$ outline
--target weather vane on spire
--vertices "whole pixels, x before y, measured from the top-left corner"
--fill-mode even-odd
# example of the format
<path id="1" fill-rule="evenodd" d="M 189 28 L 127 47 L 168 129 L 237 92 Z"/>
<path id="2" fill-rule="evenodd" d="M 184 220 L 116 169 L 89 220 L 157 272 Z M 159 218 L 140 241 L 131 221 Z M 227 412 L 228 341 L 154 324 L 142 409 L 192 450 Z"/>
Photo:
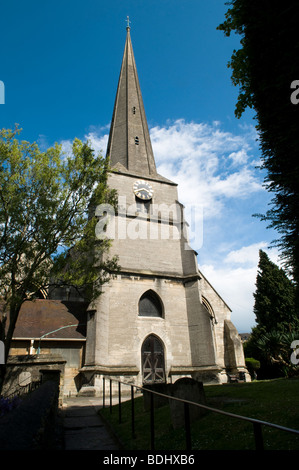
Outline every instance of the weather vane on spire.
<path id="1" fill-rule="evenodd" d="M 130 26 L 131 20 L 130 22 L 129 17 L 128 15 L 126 20 L 127 24 L 127 30 L 130 30 Z"/>

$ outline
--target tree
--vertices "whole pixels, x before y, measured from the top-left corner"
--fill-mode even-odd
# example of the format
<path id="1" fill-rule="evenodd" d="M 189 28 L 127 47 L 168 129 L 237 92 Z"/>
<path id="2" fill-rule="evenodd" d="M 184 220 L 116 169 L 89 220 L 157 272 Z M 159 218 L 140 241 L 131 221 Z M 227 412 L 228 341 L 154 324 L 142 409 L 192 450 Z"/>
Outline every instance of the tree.
<path id="1" fill-rule="evenodd" d="M 289 376 L 298 375 L 299 370 L 297 366 L 291 359 L 291 354 L 293 350 L 293 344 L 298 336 L 298 331 L 285 332 L 273 329 L 273 330 L 266 332 L 251 340 L 255 349 L 255 355 L 259 358 L 262 365 L 261 370 L 262 375 L 266 378 L 281 376 Z"/>
<path id="2" fill-rule="evenodd" d="M 0 323 L 0 338 L 5 344 L 5 358 L 7 359 L 13 333 L 22 304 L 25 300 L 32 299 L 37 291 L 48 286 L 50 279 L 79 288 L 84 288 L 89 300 L 98 295 L 100 285 L 108 280 L 110 272 L 117 270 L 117 259 L 108 259 L 109 240 L 97 241 L 95 234 L 96 218 L 91 215 L 89 209 L 103 202 L 115 204 L 115 192 L 107 190 L 107 176 L 108 166 L 106 160 L 100 156 L 96 156 L 88 144 L 75 139 L 73 143 L 71 156 L 64 155 L 61 146 L 57 145 L 42 153 L 37 144 L 18 140 L 20 129 L 0 131 L 0 294 L 2 305 L 2 317 Z"/>
<path id="3" fill-rule="evenodd" d="M 258 272 L 256 282 L 256 290 L 254 294 L 255 303 L 254 304 L 254 312 L 256 317 L 256 321 L 260 330 L 267 331 L 273 330 L 288 331 L 295 330 L 299 325 L 299 320 L 295 310 L 295 287 L 293 283 L 287 276 L 284 270 L 271 261 L 266 253 L 262 250 L 259 250 L 259 257 Z"/>
<path id="4" fill-rule="evenodd" d="M 259 372 L 260 377 L 269 378 L 294 373 L 295 368 L 290 360 L 292 342 L 298 338 L 299 330 L 299 318 L 295 306 L 295 287 L 293 282 L 289 279 L 284 270 L 271 261 L 266 253 L 262 250 L 259 251 L 259 263 L 256 284 L 254 311 L 256 318 L 257 326 L 253 328 L 252 333 L 244 348 L 246 356 L 250 356 L 260 361 L 261 365 Z"/>
<path id="5" fill-rule="evenodd" d="M 298 123 L 299 119 L 298 90 L 296 92 L 296 84 L 299 77 L 299 42 L 297 32 L 297 21 L 299 13 L 299 4 L 297 0 L 282 2 L 278 0 L 232 0 L 226 15 L 226 20 L 217 27 L 229 36 L 233 31 L 241 36 L 240 49 L 234 50 L 228 66 L 232 69 L 232 83 L 240 88 L 235 114 L 239 118 L 247 107 L 255 109 L 261 150 L 262 169 L 266 170 L 265 186 L 273 195 L 270 210 L 259 216 L 277 230 L 279 237 L 274 243 L 278 246 L 286 268 L 293 277 L 297 290 L 297 310 L 299 303 L 299 143 Z"/>

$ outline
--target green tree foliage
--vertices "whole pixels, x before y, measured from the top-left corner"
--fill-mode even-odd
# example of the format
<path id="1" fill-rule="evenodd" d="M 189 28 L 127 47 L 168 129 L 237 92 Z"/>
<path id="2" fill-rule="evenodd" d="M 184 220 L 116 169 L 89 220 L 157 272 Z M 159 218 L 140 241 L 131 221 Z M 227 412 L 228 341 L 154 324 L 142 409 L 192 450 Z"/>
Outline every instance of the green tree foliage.
<path id="1" fill-rule="evenodd" d="M 271 261 L 266 253 L 260 249 L 258 271 L 256 282 L 256 290 L 254 294 L 255 303 L 254 304 L 254 312 L 256 317 L 256 321 L 260 329 L 267 331 L 274 329 L 282 331 L 290 331 L 299 327 L 299 319 L 295 312 L 295 288 L 293 283 L 287 276 L 284 270 Z"/>
<path id="2" fill-rule="evenodd" d="M 231 0 L 225 21 L 217 27 L 228 36 L 233 32 L 239 34 L 241 46 L 239 50 L 234 50 L 228 66 L 232 69 L 232 82 L 240 89 L 235 114 L 239 118 L 248 106 L 256 111 L 257 129 L 259 134 L 262 157 L 262 168 L 266 170 L 265 186 L 273 195 L 271 207 L 261 219 L 269 222 L 269 226 L 277 230 L 279 237 L 274 243 L 278 246 L 286 267 L 294 278 L 297 288 L 297 302 L 299 302 L 299 186 L 299 104 L 290 99 L 296 93 L 292 87 L 294 81 L 299 80 L 299 46 L 298 29 L 299 1 L 293 0 L 282 2 L 278 0 Z"/>
<path id="3" fill-rule="evenodd" d="M 115 193 L 107 190 L 107 163 L 103 157 L 95 156 L 88 144 L 76 139 L 73 144 L 71 157 L 63 154 L 61 146 L 57 145 L 43 152 L 39 148 L 37 144 L 18 140 L 19 130 L 0 130 L 0 291 L 2 315 L 0 325 L 0 338 L 5 344 L 6 359 L 7 358 L 13 333 L 21 306 L 25 300 L 32 299 L 38 290 L 47 288 L 52 277 L 58 282 L 84 289 L 90 300 L 99 293 L 98 287 L 109 279 L 109 272 L 117 270 L 117 259 L 108 259 L 109 240 L 98 241 L 95 236 L 96 217 L 89 216 L 89 208 L 101 203 L 115 203 Z"/>
<path id="4" fill-rule="evenodd" d="M 285 332 L 273 329 L 273 330 L 264 333 L 252 338 L 251 343 L 255 350 L 255 355 L 259 358 L 262 365 L 262 374 L 267 377 L 284 376 L 290 376 L 297 375 L 299 371 L 297 365 L 292 363 L 291 358 L 291 354 L 293 351 L 292 346 L 293 342 L 297 340 L 299 330 L 289 332 Z"/>
<path id="5" fill-rule="evenodd" d="M 258 274 L 257 274 L 254 310 L 256 318 L 257 326 L 253 329 L 251 337 L 244 347 L 246 356 L 251 356 L 261 362 L 261 375 L 268 377 L 290 374 L 295 369 L 290 361 L 291 351 L 291 345 L 293 341 L 299 338 L 299 320 L 295 306 L 295 287 L 293 282 L 289 279 L 284 270 L 271 261 L 268 256 L 264 251 L 260 250 L 259 256 Z"/>
<path id="6" fill-rule="evenodd" d="M 245 361 L 247 369 L 250 374 L 252 379 L 256 379 L 257 375 L 257 372 L 260 368 L 260 361 L 257 360 L 253 358 L 248 357 Z"/>

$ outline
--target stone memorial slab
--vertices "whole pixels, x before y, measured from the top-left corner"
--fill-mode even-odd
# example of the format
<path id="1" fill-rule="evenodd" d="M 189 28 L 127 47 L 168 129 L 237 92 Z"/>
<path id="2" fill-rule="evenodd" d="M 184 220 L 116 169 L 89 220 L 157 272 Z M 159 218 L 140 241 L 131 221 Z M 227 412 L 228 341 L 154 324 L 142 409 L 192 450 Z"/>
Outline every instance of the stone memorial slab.
<path id="1" fill-rule="evenodd" d="M 169 388 L 169 395 L 178 398 L 205 405 L 206 401 L 203 385 L 203 383 L 193 379 L 185 377 L 179 379 L 173 384 Z M 184 403 L 175 400 L 169 399 L 171 414 L 172 424 L 175 429 L 185 425 Z M 206 410 L 197 406 L 189 405 L 189 410 L 190 422 L 198 419 L 205 414 L 206 414 Z"/>

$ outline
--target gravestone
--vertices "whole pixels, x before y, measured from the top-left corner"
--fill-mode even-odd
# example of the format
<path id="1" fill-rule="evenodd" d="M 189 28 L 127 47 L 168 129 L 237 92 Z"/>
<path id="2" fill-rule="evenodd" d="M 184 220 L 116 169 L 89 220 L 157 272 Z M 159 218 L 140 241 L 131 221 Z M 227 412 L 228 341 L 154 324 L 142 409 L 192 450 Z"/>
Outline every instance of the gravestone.
<path id="1" fill-rule="evenodd" d="M 179 379 L 168 388 L 168 394 L 174 397 L 205 405 L 206 401 L 203 385 L 203 383 L 190 378 L 185 377 Z M 171 418 L 174 429 L 178 428 L 185 425 L 184 405 L 185 404 L 176 400 L 169 399 L 169 403 L 171 412 Z M 194 405 L 189 405 L 189 409 L 190 423 L 198 419 L 207 413 L 205 409 Z"/>

